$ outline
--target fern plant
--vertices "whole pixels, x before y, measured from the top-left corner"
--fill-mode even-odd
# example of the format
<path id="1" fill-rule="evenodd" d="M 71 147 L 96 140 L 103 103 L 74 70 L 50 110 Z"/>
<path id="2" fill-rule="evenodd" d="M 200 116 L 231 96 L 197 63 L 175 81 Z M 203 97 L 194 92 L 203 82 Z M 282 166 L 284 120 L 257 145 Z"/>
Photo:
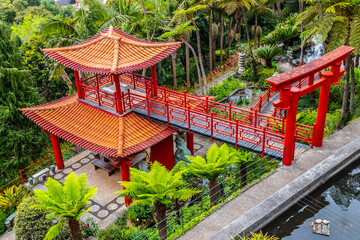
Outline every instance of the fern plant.
<path id="1" fill-rule="evenodd" d="M 7 211 L 12 209 L 16 209 L 25 197 L 27 197 L 30 193 L 26 188 L 21 185 L 17 186 L 13 186 L 5 190 L 0 196 L 0 209 L 6 212 Z"/>
<path id="2" fill-rule="evenodd" d="M 238 162 L 239 160 L 235 155 L 234 151 L 231 151 L 230 147 L 225 144 L 219 147 L 214 143 L 208 150 L 206 154 L 206 158 L 199 156 L 186 156 L 190 162 L 188 165 L 188 171 L 194 175 L 207 180 L 208 178 L 209 182 L 208 186 L 210 191 L 210 196 L 211 206 L 214 206 L 220 198 L 220 191 L 218 187 L 219 185 L 217 179 L 225 170 L 229 166 Z"/>
<path id="3" fill-rule="evenodd" d="M 240 237 L 240 240 L 279 240 L 279 238 L 273 236 L 269 236 L 267 233 L 264 235 L 261 230 L 259 233 L 252 233 L 250 237 Z"/>
<path id="4" fill-rule="evenodd" d="M 264 59 L 268 68 L 272 68 L 272 59 L 282 51 L 283 50 L 279 47 L 271 45 L 265 45 L 260 47 L 255 50 L 255 55 L 259 58 Z"/>
<path id="5" fill-rule="evenodd" d="M 159 162 L 155 161 L 151 167 L 149 173 L 132 168 L 130 170 L 131 181 L 122 181 L 118 182 L 123 186 L 123 190 L 116 193 L 133 199 L 132 205 L 146 204 L 153 205 L 155 210 L 155 215 L 157 222 L 157 226 L 161 240 L 167 238 L 167 231 L 166 214 L 167 206 L 171 204 L 173 200 L 179 199 L 180 200 L 185 200 L 200 192 L 199 190 L 186 187 L 186 182 L 181 178 L 185 170 L 180 170 L 179 166 L 184 163 L 180 162 L 170 171 L 166 169 L 166 167 L 162 166 Z"/>
<path id="6" fill-rule="evenodd" d="M 55 225 L 50 228 L 45 237 L 46 240 L 52 239 L 58 236 L 66 220 L 68 220 L 71 233 L 72 239 L 77 240 L 83 239 L 79 220 L 82 215 L 91 209 L 84 210 L 85 207 L 89 205 L 89 201 L 95 196 L 97 190 L 94 186 L 90 187 L 88 185 L 88 179 L 84 173 L 77 177 L 72 171 L 65 179 L 64 185 L 62 185 L 57 181 L 51 178 L 48 179 L 45 185 L 47 191 L 39 190 L 35 190 L 35 195 L 40 204 L 34 206 L 36 207 L 49 212 L 48 217 L 53 218 L 60 218 L 60 221 Z"/>

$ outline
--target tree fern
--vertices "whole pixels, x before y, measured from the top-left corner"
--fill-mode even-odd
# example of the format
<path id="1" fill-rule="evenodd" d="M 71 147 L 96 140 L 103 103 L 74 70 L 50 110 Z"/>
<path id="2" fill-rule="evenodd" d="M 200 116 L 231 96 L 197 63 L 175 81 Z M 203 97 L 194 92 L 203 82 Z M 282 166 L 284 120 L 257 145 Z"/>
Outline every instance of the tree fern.
<path id="1" fill-rule="evenodd" d="M 182 178 L 183 170 L 178 170 L 181 169 L 179 165 L 184 163 L 180 162 L 170 171 L 156 161 L 152 165 L 150 170 L 148 173 L 132 168 L 130 170 L 131 181 L 122 181 L 118 182 L 123 186 L 123 189 L 117 193 L 133 199 L 132 205 L 143 204 L 154 205 L 155 208 L 156 218 L 158 222 L 158 228 L 161 239 L 166 239 L 167 233 L 167 225 L 165 220 L 167 205 L 171 204 L 173 200 L 179 199 L 180 200 L 186 200 L 200 191 L 200 190 L 188 188 L 186 183 Z"/>
<path id="2" fill-rule="evenodd" d="M 208 150 L 206 154 L 206 159 L 200 156 L 186 156 L 190 162 L 188 165 L 188 171 L 194 175 L 204 179 L 208 179 L 209 181 L 210 197 L 212 205 L 215 205 L 218 200 L 219 196 L 218 191 L 217 185 L 218 187 L 217 179 L 225 170 L 229 166 L 238 162 L 239 160 L 235 155 L 235 153 L 225 144 L 219 147 L 214 143 Z"/>
<path id="3" fill-rule="evenodd" d="M 56 225 L 50 228 L 48 234 L 46 235 L 46 239 L 51 239 L 57 236 L 61 229 L 64 219 L 68 219 L 72 235 L 74 240 L 82 239 L 81 233 L 79 233 L 80 226 L 78 220 L 82 215 L 91 209 L 83 210 L 89 203 L 89 200 L 95 196 L 97 189 L 93 186 L 88 188 L 88 181 L 86 175 L 83 174 L 78 177 L 72 171 L 66 178 L 63 187 L 59 182 L 49 177 L 45 185 L 47 191 L 37 190 L 34 191 L 36 197 L 40 204 L 34 207 L 36 207 L 50 212 L 49 217 L 61 218 L 62 220 Z"/>

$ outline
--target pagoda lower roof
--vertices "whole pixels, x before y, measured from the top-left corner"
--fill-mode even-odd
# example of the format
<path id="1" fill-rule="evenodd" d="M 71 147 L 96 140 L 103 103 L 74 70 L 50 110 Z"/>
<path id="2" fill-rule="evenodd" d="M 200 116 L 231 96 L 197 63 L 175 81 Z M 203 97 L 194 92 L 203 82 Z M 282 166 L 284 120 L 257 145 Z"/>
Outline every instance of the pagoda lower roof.
<path id="1" fill-rule="evenodd" d="M 181 42 L 170 42 L 166 43 L 162 42 L 151 42 L 138 39 L 110 26 L 110 27 L 91 38 L 83 42 L 76 45 L 66 47 L 43 49 L 42 50 L 45 54 L 64 65 L 75 70 L 84 72 L 102 74 L 114 74 L 124 72 L 133 71 L 149 67 L 160 61 L 181 46 Z"/>
<path id="2" fill-rule="evenodd" d="M 72 95 L 53 102 L 29 108 L 25 108 L 21 109 L 24 115 L 32 120 L 44 129 L 55 135 L 84 148 L 115 158 L 129 156 L 139 152 L 161 141 L 178 130 L 154 121 L 150 121 L 131 112 L 123 116 L 118 116 L 93 107 L 77 100 L 76 95 Z"/>

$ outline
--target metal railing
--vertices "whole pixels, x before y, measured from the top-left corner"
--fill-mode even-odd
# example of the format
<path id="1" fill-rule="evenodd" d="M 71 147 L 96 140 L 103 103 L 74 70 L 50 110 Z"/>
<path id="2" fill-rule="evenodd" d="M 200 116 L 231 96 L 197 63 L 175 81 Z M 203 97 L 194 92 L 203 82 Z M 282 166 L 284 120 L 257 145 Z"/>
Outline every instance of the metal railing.
<path id="1" fill-rule="evenodd" d="M 54 155 L 49 155 L 28 166 L 27 167 L 20 170 L 19 171 L 19 176 L 7 183 L 0 187 L 0 193 L 4 192 L 4 190 L 10 187 L 15 185 L 24 184 L 27 180 L 29 178 L 33 175 L 50 166 L 55 163 Z"/>
<path id="2" fill-rule="evenodd" d="M 213 196 L 216 196 L 217 206 L 238 196 L 255 183 L 261 180 L 278 168 L 279 162 L 275 160 L 266 158 L 261 158 L 257 160 L 246 164 L 237 169 L 233 166 L 234 171 L 230 172 L 227 176 L 220 178 L 218 184 L 214 186 L 211 190 L 217 190 Z M 210 189 L 207 189 L 201 194 L 185 204 L 185 206 L 170 213 L 163 221 L 167 221 L 168 239 L 173 239 L 184 234 L 185 231 L 189 230 L 209 214 L 214 211 L 216 207 L 211 206 L 209 197 Z M 160 239 L 157 228 L 162 222 L 160 222 L 152 227 L 145 230 L 133 239 Z M 244 170 L 246 170 L 246 174 L 244 174 Z M 246 181 L 242 181 L 245 179 L 246 175 Z"/>

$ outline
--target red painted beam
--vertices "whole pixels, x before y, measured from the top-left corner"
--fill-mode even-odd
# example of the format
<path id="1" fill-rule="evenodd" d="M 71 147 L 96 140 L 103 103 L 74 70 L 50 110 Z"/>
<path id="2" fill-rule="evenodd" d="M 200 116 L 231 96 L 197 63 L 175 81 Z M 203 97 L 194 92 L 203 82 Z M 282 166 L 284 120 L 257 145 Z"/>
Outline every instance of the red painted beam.
<path id="1" fill-rule="evenodd" d="M 278 91 L 283 88 L 297 82 L 301 79 L 313 75 L 318 72 L 324 69 L 340 62 L 346 59 L 348 54 L 355 50 L 354 48 L 346 46 L 342 46 L 316 59 L 311 62 L 297 68 L 292 69 L 288 71 L 266 79 L 266 81 L 272 84 L 272 91 Z"/>

